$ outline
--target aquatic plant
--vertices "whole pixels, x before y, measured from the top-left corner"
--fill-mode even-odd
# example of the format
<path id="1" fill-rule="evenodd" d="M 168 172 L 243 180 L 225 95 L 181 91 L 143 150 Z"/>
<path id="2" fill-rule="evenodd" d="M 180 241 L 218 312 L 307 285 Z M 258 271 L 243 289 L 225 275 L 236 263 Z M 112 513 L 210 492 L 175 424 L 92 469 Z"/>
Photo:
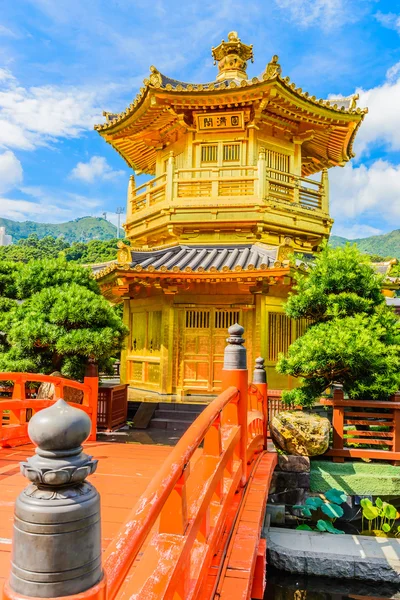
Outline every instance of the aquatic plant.
<path id="1" fill-rule="evenodd" d="M 374 504 L 368 497 L 361 500 L 360 504 L 362 508 L 362 532 L 365 533 L 364 526 L 365 519 L 369 525 L 367 531 L 369 535 L 378 535 L 379 537 L 393 535 L 400 538 L 400 525 L 396 524 L 396 520 L 400 518 L 400 514 L 394 506 L 377 498 Z"/>
<path id="2" fill-rule="evenodd" d="M 313 496 L 307 498 L 304 505 L 294 505 L 293 508 L 301 511 L 304 517 L 309 518 L 311 523 L 316 526 L 314 528 L 306 523 L 300 525 L 295 529 L 300 530 L 326 532 L 334 534 L 343 534 L 344 532 L 336 528 L 333 523 L 345 513 L 340 505 L 346 501 L 347 496 L 343 491 L 332 488 L 323 497 L 319 496 Z"/>

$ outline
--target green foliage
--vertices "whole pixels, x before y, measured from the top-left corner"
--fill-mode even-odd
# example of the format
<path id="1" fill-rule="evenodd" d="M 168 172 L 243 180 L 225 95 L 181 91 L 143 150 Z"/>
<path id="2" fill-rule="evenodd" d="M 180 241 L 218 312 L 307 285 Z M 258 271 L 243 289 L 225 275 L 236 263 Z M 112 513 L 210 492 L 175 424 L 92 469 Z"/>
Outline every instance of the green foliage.
<path id="1" fill-rule="evenodd" d="M 337 518 L 342 517 L 344 513 L 343 508 L 339 505 L 346 501 L 347 497 L 343 491 L 335 489 L 330 489 L 325 495 L 325 497 L 317 496 L 308 497 L 303 505 L 294 505 L 293 508 L 301 510 L 303 517 L 309 518 L 312 524 L 317 526 L 313 529 L 310 525 L 304 524 L 299 525 L 296 529 L 301 530 L 326 532 L 334 534 L 340 534 L 344 532 L 334 527 L 333 524 Z"/>
<path id="2" fill-rule="evenodd" d="M 93 264 L 106 261 L 115 260 L 117 255 L 117 247 L 118 239 L 114 237 L 113 239 L 104 241 L 97 240 L 93 240 L 86 243 L 79 242 L 73 243 L 70 247 L 65 250 L 64 254 L 67 261 L 75 261 L 84 264 Z"/>
<path id="3" fill-rule="evenodd" d="M 103 218 L 95 217 L 83 217 L 72 221 L 57 224 L 41 223 L 29 221 L 21 222 L 0 218 L 0 226 L 5 226 L 8 234 L 12 235 L 14 243 L 35 233 L 39 239 L 49 236 L 56 238 L 63 237 L 68 244 L 75 242 L 87 242 L 91 240 L 108 240 L 116 237 L 116 226 Z"/>
<path id="4" fill-rule="evenodd" d="M 295 294 L 291 294 L 285 306 L 285 313 L 293 319 L 306 318 L 312 321 L 305 333 L 290 346 L 286 356 L 280 355 L 277 367 L 278 372 L 300 378 L 301 387 L 283 393 L 284 400 L 308 407 L 333 383 L 342 383 L 345 392 L 352 398 L 383 398 L 396 391 L 400 386 L 400 336 L 399 319 L 387 305 L 381 292 L 382 277 L 376 274 L 370 264 L 368 257 L 361 255 L 354 245 L 336 249 L 325 247 L 316 260 L 308 275 L 298 274 L 296 278 Z"/>
<path id="5" fill-rule="evenodd" d="M 26 265 L 22 265 L 17 271 L 15 275 L 15 285 L 18 298 L 25 299 L 45 288 L 74 283 L 90 290 L 96 294 L 100 294 L 98 286 L 92 275 L 91 270 L 72 263 L 68 263 L 63 257 L 55 260 L 45 259 L 32 262 Z"/>
<path id="6" fill-rule="evenodd" d="M 336 250 L 326 246 L 316 258 L 315 263 L 309 274 L 296 274 L 296 294 L 291 294 L 285 306 L 285 311 L 288 316 L 294 319 L 306 317 L 318 322 L 330 320 L 335 317 L 352 316 L 360 312 L 372 313 L 376 306 L 384 303 L 384 298 L 381 292 L 382 277 L 375 273 L 367 256 L 361 254 L 354 245 L 350 245 Z"/>
<path id="7" fill-rule="evenodd" d="M 98 287 L 89 269 L 68 262 L 64 259 L 48 260 L 33 261 L 16 269 L 11 278 L 3 287 L 4 296 L 0 300 L 0 306 L 4 307 L 0 319 L 0 371 L 27 371 L 45 373 L 60 371 L 65 375 L 78 379 L 83 377 L 86 362 L 90 358 L 96 360 L 101 371 L 111 371 L 113 359 L 121 350 L 127 331 L 120 317 L 110 304 L 101 295 Z M 18 303 L 10 297 L 6 297 L 8 293 L 21 299 Z M 5 263 L 0 263 L 0 273 L 6 270 Z"/>
<path id="8" fill-rule="evenodd" d="M 116 259 L 118 238 L 113 238 L 109 240 L 92 240 L 88 242 L 74 242 L 70 245 L 63 237 L 56 239 L 48 235 L 40 240 L 36 234 L 31 234 L 28 238 L 19 240 L 17 244 L 0 247 L 0 261 L 12 261 L 16 263 L 28 263 L 34 260 L 66 258 L 64 259 L 69 262 L 77 262 L 81 264 L 92 264 Z"/>
<path id="9" fill-rule="evenodd" d="M 400 525 L 396 525 L 396 521 L 400 516 L 396 508 L 392 505 L 377 498 L 374 505 L 372 501 L 367 498 L 361 500 L 360 504 L 362 508 L 362 528 L 364 532 L 364 522 L 367 521 L 369 534 L 370 533 L 379 531 L 381 536 L 385 534 L 400 535 Z"/>
<path id="10" fill-rule="evenodd" d="M 372 255 L 378 255 L 378 261 L 382 257 L 394 257 L 400 260 L 400 229 L 398 229 L 386 234 L 352 240 L 352 242 L 357 244 L 358 249 L 362 252 Z M 348 240 L 344 238 L 336 236 L 331 236 L 329 242 L 329 243 L 332 248 L 345 246 Z"/>

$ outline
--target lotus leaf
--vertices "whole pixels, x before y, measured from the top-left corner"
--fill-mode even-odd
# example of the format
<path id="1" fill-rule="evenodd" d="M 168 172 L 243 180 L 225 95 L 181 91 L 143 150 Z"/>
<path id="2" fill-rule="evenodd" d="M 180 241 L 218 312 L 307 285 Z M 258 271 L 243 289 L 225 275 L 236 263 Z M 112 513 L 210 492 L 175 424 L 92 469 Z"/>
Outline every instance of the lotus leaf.
<path id="1" fill-rule="evenodd" d="M 317 521 L 317 529 L 322 532 L 324 532 L 328 531 L 327 527 L 326 526 L 326 521 L 321 519 Z"/>
<path id="2" fill-rule="evenodd" d="M 333 519 L 339 518 L 339 517 L 343 516 L 344 512 L 341 506 L 336 505 L 331 503 L 325 502 L 321 507 L 322 512 L 329 517 Z"/>
<path id="3" fill-rule="evenodd" d="M 297 525 L 296 530 L 313 531 L 313 529 L 308 525 L 306 524 L 302 524 L 298 526 Z"/>
<path id="4" fill-rule="evenodd" d="M 382 508 L 383 504 L 384 504 L 383 501 L 379 498 L 377 498 L 375 502 L 375 504 L 378 508 Z"/>
<path id="5" fill-rule="evenodd" d="M 324 502 L 323 501 L 320 497 L 308 497 L 305 502 L 308 507 L 312 510 L 315 510 L 319 508 L 323 505 Z"/>
<path id="6" fill-rule="evenodd" d="M 370 521 L 374 520 L 375 519 L 380 515 L 380 509 L 374 506 L 371 503 L 369 504 L 362 505 L 363 511 L 363 517 Z"/>
<path id="7" fill-rule="evenodd" d="M 335 534 L 344 534 L 344 531 L 338 529 L 334 527 L 334 525 L 329 521 L 323 520 L 324 523 L 327 531 L 330 533 Z"/>
<path id="8" fill-rule="evenodd" d="M 330 502 L 332 502 L 340 505 L 341 504 L 347 501 L 347 495 L 341 490 L 339 490 L 334 488 L 329 490 L 325 493 L 325 495 L 326 499 Z"/>
<path id="9" fill-rule="evenodd" d="M 384 516 L 390 520 L 398 518 L 397 517 L 397 512 L 396 508 L 392 505 L 391 504 L 383 503 L 382 511 Z"/>
<path id="10" fill-rule="evenodd" d="M 390 532 L 391 528 L 389 524 L 388 523 L 384 523 L 382 526 L 382 530 L 386 533 Z"/>

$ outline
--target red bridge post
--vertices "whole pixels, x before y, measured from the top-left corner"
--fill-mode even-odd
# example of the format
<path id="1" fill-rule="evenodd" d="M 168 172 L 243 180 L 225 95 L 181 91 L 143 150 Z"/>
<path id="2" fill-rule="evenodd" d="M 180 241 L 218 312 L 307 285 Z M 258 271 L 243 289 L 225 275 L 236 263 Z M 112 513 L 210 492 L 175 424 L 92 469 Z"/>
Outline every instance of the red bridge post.
<path id="1" fill-rule="evenodd" d="M 245 340 L 242 336 L 244 332 L 244 328 L 237 323 L 228 328 L 229 337 L 227 339 L 228 344 L 225 349 L 224 356 L 224 365 L 222 373 L 222 386 L 224 390 L 232 386 L 236 387 L 239 392 L 237 407 L 237 419 L 241 429 L 240 438 L 240 459 L 242 462 L 242 475 L 241 482 L 244 487 L 247 481 L 247 441 L 248 393 L 248 374 L 246 349 L 243 345 Z"/>

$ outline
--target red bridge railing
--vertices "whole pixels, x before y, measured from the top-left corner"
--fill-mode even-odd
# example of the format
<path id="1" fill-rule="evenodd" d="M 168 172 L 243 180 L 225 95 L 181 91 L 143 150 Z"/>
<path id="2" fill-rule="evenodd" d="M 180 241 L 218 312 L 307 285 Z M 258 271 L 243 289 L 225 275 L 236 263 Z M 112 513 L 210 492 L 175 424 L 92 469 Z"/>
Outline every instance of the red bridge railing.
<path id="1" fill-rule="evenodd" d="M 225 350 L 223 377 L 224 392 L 207 406 L 174 447 L 162 467 L 155 475 L 102 557 L 104 577 L 98 584 L 88 586 L 83 575 L 80 584 L 82 592 L 68 597 L 75 600 L 110 600 L 128 598 L 139 600 L 193 600 L 213 596 L 212 592 L 205 594 L 205 585 L 219 556 L 215 586 L 219 577 L 234 521 L 237 516 L 241 499 L 257 458 L 265 450 L 267 419 L 267 387 L 262 358 L 257 360 L 252 383 L 249 387 L 242 326 L 234 325 L 229 330 L 228 345 Z M 6 401 L 14 413 L 32 407 L 36 410 L 53 403 L 49 401 L 20 399 Z M 14 379 L 15 394 L 23 395 L 22 386 L 27 379 L 54 382 L 55 378 L 21 374 L 5 374 L 3 379 Z M 92 425 L 96 423 L 88 385 L 75 384 L 87 393 L 86 404 L 77 406 L 88 412 L 92 409 Z M 249 555 L 252 562 L 256 560 L 260 533 L 258 529 Z M 8 583 L 3 596 L 5 600 L 21 600 Z M 61 378 L 56 383 L 56 395 L 62 394 L 62 387 L 72 383 Z M 82 555 L 82 573 L 86 573 L 85 559 Z M 42 597 L 48 597 L 48 590 L 44 587 Z M 47 535 L 47 548 L 52 546 Z"/>
<path id="2" fill-rule="evenodd" d="M 267 411 L 265 372 L 262 367 L 258 370 L 264 373 L 264 381 L 248 385 L 248 369 L 223 369 L 223 386 L 228 388 L 208 405 L 182 437 L 146 490 L 113 541 L 106 550 L 104 558 L 108 600 L 118 597 L 134 598 L 138 600 L 198 598 L 212 560 L 219 550 L 224 530 L 235 493 L 247 483 L 249 466 L 264 449 Z M 231 339 L 235 338 L 230 328 Z"/>
<path id="3" fill-rule="evenodd" d="M 29 419 L 38 411 L 52 405 L 60 398 L 64 398 L 64 388 L 71 388 L 81 391 L 83 395 L 82 404 L 70 402 L 70 404 L 86 412 L 90 417 L 92 425 L 90 440 L 96 440 L 97 401 L 98 391 L 98 376 L 85 377 L 82 383 L 60 377 L 31 373 L 7 372 L 9 373 L 0 373 L 0 381 L 8 383 L 5 389 L 13 390 L 11 398 L 0 398 L 0 447 L 22 445 L 30 442 L 27 431 Z M 36 399 L 30 397 L 28 384 L 32 382 L 53 384 L 55 389 L 54 397 L 50 399 Z"/>

